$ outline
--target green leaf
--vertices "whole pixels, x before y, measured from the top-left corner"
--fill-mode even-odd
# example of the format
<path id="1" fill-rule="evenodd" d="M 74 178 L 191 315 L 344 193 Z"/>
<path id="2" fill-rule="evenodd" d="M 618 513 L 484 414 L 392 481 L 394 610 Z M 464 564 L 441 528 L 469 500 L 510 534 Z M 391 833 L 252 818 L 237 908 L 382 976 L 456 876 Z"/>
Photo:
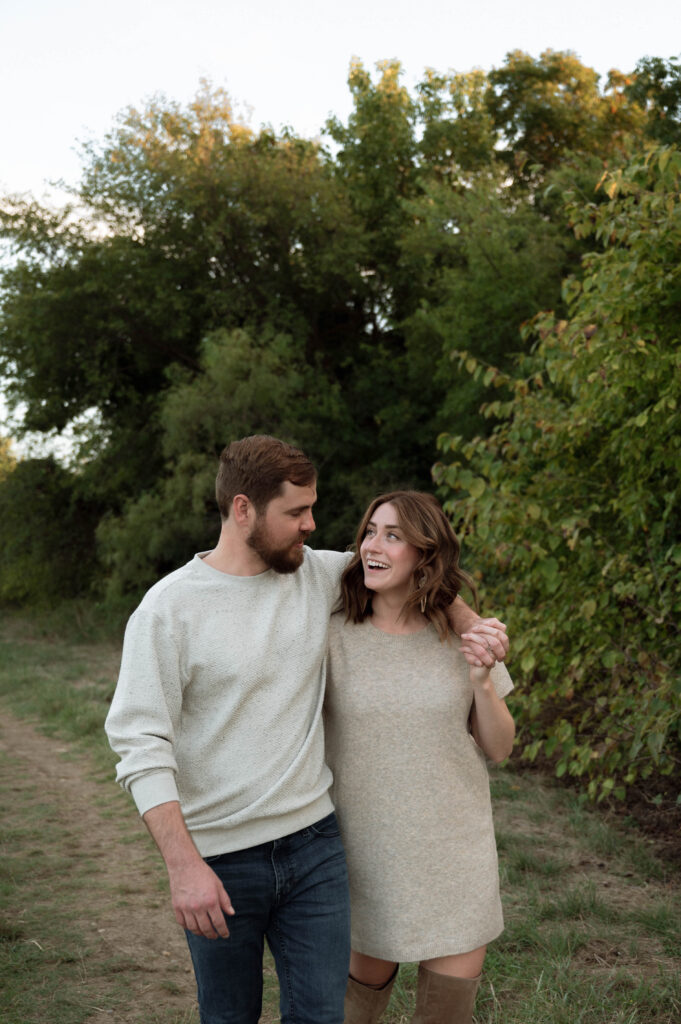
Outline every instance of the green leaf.
<path id="1" fill-rule="evenodd" d="M 486 489 L 486 481 L 480 477 L 474 477 L 468 485 L 469 494 L 474 498 L 480 498 Z"/>
<path id="2" fill-rule="evenodd" d="M 534 667 L 536 663 L 536 659 L 533 653 L 528 652 L 523 655 L 521 662 L 521 668 L 524 673 L 529 673 Z"/>

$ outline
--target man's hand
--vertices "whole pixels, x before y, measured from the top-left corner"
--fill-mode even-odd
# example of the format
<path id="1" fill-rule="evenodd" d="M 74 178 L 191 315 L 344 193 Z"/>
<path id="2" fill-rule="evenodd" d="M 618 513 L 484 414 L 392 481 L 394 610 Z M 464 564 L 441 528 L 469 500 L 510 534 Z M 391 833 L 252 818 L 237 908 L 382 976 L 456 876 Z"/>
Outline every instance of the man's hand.
<path id="1" fill-rule="evenodd" d="M 224 916 L 235 914 L 228 894 L 217 875 L 201 857 L 191 837 L 184 821 L 178 801 L 170 801 L 155 806 L 144 813 L 143 820 L 164 858 L 169 877 L 172 903 L 176 919 L 181 926 L 196 935 L 211 939 L 230 936 Z"/>
<path id="2" fill-rule="evenodd" d="M 169 868 L 169 876 L 172 904 L 178 924 L 198 936 L 203 936 L 209 939 L 229 936 L 225 915 L 231 916 L 235 913 L 228 894 L 215 872 L 201 859 L 197 858 L 194 863 L 180 868 Z"/>
<path id="3" fill-rule="evenodd" d="M 461 650 L 470 666 L 491 668 L 498 661 L 504 661 L 508 653 L 509 643 L 506 633 L 506 625 L 495 618 L 478 619 L 476 623 L 461 634 L 462 643 Z"/>

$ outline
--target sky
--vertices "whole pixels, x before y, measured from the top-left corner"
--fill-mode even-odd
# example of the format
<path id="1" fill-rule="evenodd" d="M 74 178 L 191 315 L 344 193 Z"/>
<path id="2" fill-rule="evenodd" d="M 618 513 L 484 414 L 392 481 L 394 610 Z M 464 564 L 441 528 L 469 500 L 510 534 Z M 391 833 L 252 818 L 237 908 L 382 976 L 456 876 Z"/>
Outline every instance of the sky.
<path id="1" fill-rule="evenodd" d="M 605 77 L 609 69 L 632 70 L 642 55 L 670 57 L 681 52 L 681 12 L 677 0 L 620 0 L 608 3 L 591 0 L 467 0 L 345 0 L 344 4 L 315 0 L 120 0 L 116 3 L 87 0 L 0 0 L 0 92 L 1 100 L 0 192 L 27 192 L 40 197 L 50 194 L 47 183 L 61 178 L 74 185 L 79 177 L 78 141 L 103 137 L 118 112 L 129 105 L 138 106 L 157 92 L 184 104 L 194 96 L 202 76 L 227 90 L 238 113 L 249 115 L 251 127 L 288 125 L 304 136 L 317 136 L 330 113 L 346 118 L 351 107 L 346 78 L 351 59 L 357 55 L 368 69 L 384 58 L 400 59 L 408 86 L 419 80 L 425 68 L 465 71 L 502 65 L 506 52 L 519 48 L 536 57 L 545 49 L 570 50 Z"/>
<path id="2" fill-rule="evenodd" d="M 330 114 L 346 119 L 352 107 L 346 81 L 351 60 L 357 56 L 369 70 L 383 59 L 400 59 L 406 84 L 413 87 L 428 66 L 440 72 L 498 68 L 508 52 L 518 48 L 537 58 L 545 49 L 570 50 L 605 78 L 610 68 L 631 71 L 642 56 L 672 57 L 681 53 L 681 14 L 678 0 L 562 0 L 346 0 L 342 3 L 311 0 L 119 0 L 115 3 L 87 0 L 0 0 L 0 193 L 29 193 L 52 204 L 62 202 L 65 194 L 50 184 L 62 180 L 75 186 L 80 173 L 79 143 L 104 137 L 119 112 L 159 94 L 184 104 L 196 94 L 202 77 L 229 92 L 235 111 L 255 129 L 266 123 L 278 130 L 286 124 L 305 137 L 317 137 Z M 0 432 L 5 411 L 0 388 Z"/>

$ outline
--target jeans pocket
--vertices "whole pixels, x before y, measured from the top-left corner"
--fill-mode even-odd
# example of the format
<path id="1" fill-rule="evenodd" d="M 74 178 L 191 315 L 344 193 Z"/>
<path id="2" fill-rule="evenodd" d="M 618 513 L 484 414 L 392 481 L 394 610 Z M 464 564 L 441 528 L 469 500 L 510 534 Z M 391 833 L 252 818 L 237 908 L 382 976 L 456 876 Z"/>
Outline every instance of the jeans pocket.
<path id="1" fill-rule="evenodd" d="M 336 838 L 340 836 L 340 831 L 335 813 L 331 813 L 309 827 L 311 832 L 316 835 L 323 838 Z"/>

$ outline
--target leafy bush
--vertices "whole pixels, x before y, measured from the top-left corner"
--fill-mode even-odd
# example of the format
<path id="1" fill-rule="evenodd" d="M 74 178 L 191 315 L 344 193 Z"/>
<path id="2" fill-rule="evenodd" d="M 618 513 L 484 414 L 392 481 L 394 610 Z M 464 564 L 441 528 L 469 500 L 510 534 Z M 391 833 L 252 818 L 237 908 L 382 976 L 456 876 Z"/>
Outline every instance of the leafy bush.
<path id="1" fill-rule="evenodd" d="M 530 355 L 522 359 L 515 379 L 464 354 L 460 358 L 469 371 L 504 396 L 483 406 L 484 414 L 496 423 L 490 438 L 469 440 L 443 435 L 438 443 L 443 454 L 456 456 L 433 469 L 454 518 L 460 522 L 471 558 L 482 571 L 488 600 L 502 608 L 512 629 L 519 689 L 516 703 L 523 757 L 533 761 L 540 753 L 554 760 L 556 774 L 579 778 L 592 798 L 623 797 L 628 784 L 678 771 L 681 752 L 681 347 L 681 151 L 661 147 L 602 178 L 608 203 L 577 203 L 568 195 L 569 214 L 577 237 L 593 237 L 599 249 L 584 257 L 581 276 L 568 279 L 563 286 L 570 319 L 560 321 L 551 313 L 540 314 L 524 330 L 537 341 Z"/>

